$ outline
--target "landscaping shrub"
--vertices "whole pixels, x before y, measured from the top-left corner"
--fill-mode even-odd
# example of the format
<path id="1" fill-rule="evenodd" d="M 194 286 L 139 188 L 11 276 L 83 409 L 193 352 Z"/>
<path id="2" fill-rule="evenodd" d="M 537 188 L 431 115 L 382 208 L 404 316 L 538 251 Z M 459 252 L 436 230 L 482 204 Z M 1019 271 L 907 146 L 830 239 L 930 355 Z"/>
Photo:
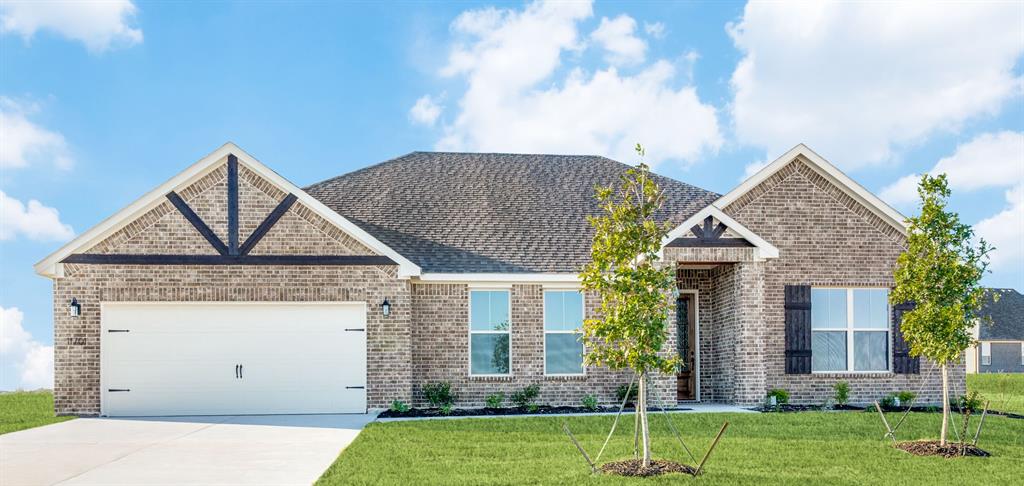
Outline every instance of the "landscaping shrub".
<path id="1" fill-rule="evenodd" d="M 834 392 L 834 400 L 837 406 L 843 406 L 847 404 L 849 397 L 849 392 L 850 390 L 848 382 L 844 381 L 839 381 L 833 385 Z"/>
<path id="2" fill-rule="evenodd" d="M 451 386 L 450 382 L 439 382 L 435 383 L 430 383 L 422 385 L 422 390 L 430 404 L 434 407 L 442 407 L 446 406 L 450 409 L 456 400 L 456 395 L 451 390 Z"/>
<path id="3" fill-rule="evenodd" d="M 598 402 L 596 397 L 592 395 L 585 395 L 581 401 L 581 405 L 585 410 L 590 411 L 596 411 L 598 408 Z"/>
<path id="4" fill-rule="evenodd" d="M 884 397 L 880 400 L 880 404 L 883 409 L 889 409 L 896 408 L 896 394 L 892 393 Z"/>
<path id="5" fill-rule="evenodd" d="M 786 390 L 779 388 L 773 389 L 768 392 L 767 397 L 770 404 L 770 399 L 775 396 L 776 402 L 776 408 L 778 408 L 785 404 L 787 404 L 789 399 L 789 394 Z"/>
<path id="6" fill-rule="evenodd" d="M 916 394 L 913 392 L 904 390 L 896 393 L 896 397 L 898 398 L 902 406 L 909 406 L 916 398 Z"/>
<path id="7" fill-rule="evenodd" d="M 394 400 L 390 406 L 390 411 L 395 412 L 401 413 L 408 412 L 410 409 L 409 405 L 408 405 L 403 402 L 399 400 Z"/>
<path id="8" fill-rule="evenodd" d="M 452 412 L 452 405 L 450 404 L 447 404 L 440 406 L 439 411 L 442 415 L 450 415 Z"/>
<path id="9" fill-rule="evenodd" d="M 511 399 L 518 407 L 530 409 L 531 412 L 536 410 L 535 400 L 539 396 L 540 386 L 536 384 L 532 384 L 519 391 L 514 392 L 511 396 Z"/>
<path id="10" fill-rule="evenodd" d="M 502 392 L 498 392 L 487 396 L 486 401 L 486 407 L 494 409 L 502 408 L 505 398 L 505 394 Z"/>
<path id="11" fill-rule="evenodd" d="M 980 412 L 983 405 L 983 403 L 977 391 L 973 391 L 966 395 L 961 395 L 952 399 L 951 400 L 951 405 L 965 413 L 971 413 Z"/>
<path id="12" fill-rule="evenodd" d="M 634 386 L 630 389 L 629 385 L 620 385 L 616 390 L 617 402 L 621 404 L 624 399 L 626 399 L 627 390 L 629 390 L 629 396 L 627 404 L 632 404 L 636 401 L 638 394 L 638 387 Z"/>

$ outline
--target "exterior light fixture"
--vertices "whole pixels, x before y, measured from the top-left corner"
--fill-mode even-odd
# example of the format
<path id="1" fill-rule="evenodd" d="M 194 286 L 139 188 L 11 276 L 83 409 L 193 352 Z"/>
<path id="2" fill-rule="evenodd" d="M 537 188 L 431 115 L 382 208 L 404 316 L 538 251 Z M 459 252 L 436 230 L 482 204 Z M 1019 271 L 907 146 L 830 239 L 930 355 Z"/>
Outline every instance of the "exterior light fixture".
<path id="1" fill-rule="evenodd" d="M 381 305 L 383 316 L 389 316 L 390 314 L 391 308 L 391 304 L 388 300 L 386 297 Z"/>
<path id="2" fill-rule="evenodd" d="M 72 317 L 79 317 L 81 313 L 81 305 L 76 298 L 72 298 L 71 302 L 68 306 L 69 315 Z"/>

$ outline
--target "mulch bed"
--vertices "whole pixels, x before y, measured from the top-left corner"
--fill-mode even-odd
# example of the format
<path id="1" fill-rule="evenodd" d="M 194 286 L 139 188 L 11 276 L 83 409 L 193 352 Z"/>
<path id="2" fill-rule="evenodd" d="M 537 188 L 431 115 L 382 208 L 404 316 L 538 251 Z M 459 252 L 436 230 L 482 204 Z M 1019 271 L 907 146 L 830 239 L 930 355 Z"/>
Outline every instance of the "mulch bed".
<path id="1" fill-rule="evenodd" d="M 600 466 L 600 470 L 607 474 L 612 474 L 624 476 L 637 476 L 642 477 L 659 475 L 669 473 L 680 473 L 693 475 L 695 470 L 689 466 L 684 465 L 673 461 L 663 460 L 652 460 L 650 466 L 646 468 L 642 468 L 642 461 L 638 459 L 627 460 L 607 463 Z"/>
<path id="2" fill-rule="evenodd" d="M 438 408 L 414 408 L 404 412 L 399 412 L 387 410 L 380 414 L 378 418 L 404 418 L 437 417 L 482 416 L 536 415 L 559 414 L 582 414 L 609 413 L 618 412 L 619 407 L 599 407 L 593 411 L 581 407 L 559 406 L 539 406 L 533 411 L 522 407 L 500 408 L 453 409 L 448 415 L 442 414 Z M 633 408 L 626 408 L 623 413 L 633 413 Z M 691 410 L 686 408 L 676 408 L 668 410 Z"/>
<path id="3" fill-rule="evenodd" d="M 978 457 L 987 457 L 991 454 L 970 444 L 966 444 L 961 447 L 960 443 L 947 442 L 947 446 L 941 446 L 939 441 L 913 441 L 911 442 L 902 442 L 896 445 L 896 447 L 909 453 L 919 456 L 940 456 L 948 458 L 967 456 Z"/>

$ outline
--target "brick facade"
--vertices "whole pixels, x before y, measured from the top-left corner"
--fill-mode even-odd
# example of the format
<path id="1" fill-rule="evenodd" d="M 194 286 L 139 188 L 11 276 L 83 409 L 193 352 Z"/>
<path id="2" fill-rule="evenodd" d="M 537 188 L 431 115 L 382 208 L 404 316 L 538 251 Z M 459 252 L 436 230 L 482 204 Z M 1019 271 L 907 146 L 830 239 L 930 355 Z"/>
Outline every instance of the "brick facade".
<path id="1" fill-rule="evenodd" d="M 540 403 L 577 406 L 584 395 L 593 394 L 604 404 L 615 403 L 615 389 L 629 382 L 629 373 L 590 367 L 583 376 L 559 377 L 544 375 L 543 284 L 507 285 L 511 298 L 511 377 L 473 377 L 469 375 L 469 288 L 468 283 L 429 283 L 397 277 L 397 266 L 166 266 L 66 264 L 64 277 L 54 279 L 55 407 L 59 414 L 93 415 L 100 412 L 100 326 L 102 302 L 147 301 L 363 301 L 367 303 L 368 407 L 385 408 L 395 399 L 423 406 L 422 384 L 449 380 L 459 398 L 457 406 L 481 406 L 487 395 L 500 391 L 508 395 L 530 384 L 540 384 Z M 892 287 L 892 270 L 905 242 L 902 235 L 798 159 L 725 208 L 725 212 L 779 249 L 779 258 L 761 260 L 753 248 L 666 248 L 663 262 L 675 268 L 678 289 L 698 291 L 700 400 L 749 405 L 759 403 L 768 389 L 780 387 L 790 391 L 794 403 L 820 403 L 832 394 L 832 385 L 841 379 L 850 382 L 852 402 L 867 402 L 899 389 L 919 392 L 922 401 L 938 402 L 941 380 L 933 364 L 923 361 L 921 375 L 898 375 L 890 373 L 788 375 L 784 373 L 783 290 L 785 285 Z M 165 200 L 89 249 L 86 253 L 175 254 L 217 254 L 211 246 L 170 203 Z M 299 202 L 293 206 L 253 250 L 252 255 L 370 255 L 374 252 Z M 223 241 L 227 239 L 226 171 L 222 165 L 178 192 Z M 239 238 L 242 242 L 287 194 L 243 165 L 239 166 Z M 658 375 L 651 382 L 654 403 L 675 403 L 675 375 Z M 675 306 L 671 307 L 665 353 L 675 352 Z M 64 309 L 73 296 L 82 304 L 82 316 L 71 319 Z M 953 369 L 953 393 L 963 392 L 964 368 Z M 586 316 L 593 316 L 598 305 L 594 295 L 585 296 Z M 386 297 L 394 305 L 390 317 L 375 311 Z"/>
<path id="2" fill-rule="evenodd" d="M 540 403 L 556 405 L 579 405 L 584 395 L 593 394 L 603 405 L 616 402 L 615 389 L 630 382 L 629 372 L 615 372 L 602 368 L 588 368 L 583 376 L 544 376 L 543 286 L 538 284 L 509 286 L 511 301 L 510 331 L 511 335 L 510 377 L 475 377 L 469 375 L 469 293 L 471 287 L 467 284 L 430 284 L 418 283 L 412 285 L 413 309 L 412 324 L 412 362 L 415 404 L 420 407 L 426 403 L 420 388 L 423 384 L 441 381 L 451 382 L 453 390 L 458 396 L 457 406 L 482 406 L 487 395 L 501 391 L 508 397 L 514 392 L 532 384 L 540 385 Z M 584 297 L 585 315 L 592 316 L 597 305 L 594 295 Z"/>
<path id="3" fill-rule="evenodd" d="M 163 266 L 66 264 L 64 278 L 54 280 L 55 407 L 58 414 L 94 415 L 100 413 L 100 327 L 102 302 L 146 301 L 365 301 L 371 311 L 367 313 L 368 407 L 383 408 L 393 399 L 411 400 L 410 286 L 408 280 L 398 279 L 396 266 Z M 87 253 L 216 254 L 214 250 L 169 202 L 164 202 L 89 249 Z M 275 254 L 366 255 L 372 252 L 297 202 L 255 248 L 252 254 Z M 217 234 L 226 239 L 226 171 L 221 167 L 178 192 Z M 285 195 L 241 165 L 239 181 L 239 209 L 240 237 L 243 241 Z M 68 317 L 66 307 L 73 296 L 83 305 L 80 318 Z M 389 317 L 375 311 L 386 297 L 395 304 Z"/>
<path id="4" fill-rule="evenodd" d="M 941 403 L 941 377 L 934 363 L 923 360 L 920 374 L 871 373 L 867 374 L 843 373 L 788 375 L 784 373 L 784 286 L 788 284 L 847 287 L 890 287 L 894 286 L 893 273 L 897 257 L 904 249 L 906 238 L 805 163 L 799 158 L 725 208 L 725 212 L 779 249 L 779 258 L 764 262 L 763 326 L 747 328 L 740 333 L 742 339 L 763 350 L 764 389 L 783 388 L 791 393 L 791 401 L 797 403 L 820 403 L 832 395 L 832 385 L 839 380 L 846 380 L 851 386 L 850 401 L 857 403 L 870 402 L 894 391 L 907 390 L 918 393 L 920 402 Z M 951 388 L 954 393 L 964 393 L 965 370 L 962 365 L 951 369 Z M 753 388 L 740 402 L 755 398 Z"/>

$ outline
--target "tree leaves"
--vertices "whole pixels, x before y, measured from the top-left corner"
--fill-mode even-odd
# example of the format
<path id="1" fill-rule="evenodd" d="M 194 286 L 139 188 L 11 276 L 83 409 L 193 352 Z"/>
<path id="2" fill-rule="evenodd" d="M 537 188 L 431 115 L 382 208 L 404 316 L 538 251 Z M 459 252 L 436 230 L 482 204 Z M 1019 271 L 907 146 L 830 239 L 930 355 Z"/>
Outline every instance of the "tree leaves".
<path id="1" fill-rule="evenodd" d="M 668 373 L 674 369 L 677 360 L 659 354 L 667 338 L 667 316 L 670 304 L 668 297 L 674 287 L 674 277 L 671 268 L 660 268 L 657 263 L 663 239 L 671 228 L 668 223 L 658 223 L 654 215 L 664 204 L 664 194 L 650 176 L 649 168 L 643 163 L 629 170 L 621 177 L 619 186 L 595 187 L 595 197 L 599 203 L 601 215 L 588 218 L 595 230 L 590 262 L 580 275 L 584 289 L 598 293 L 601 302 L 596 317 L 584 320 L 583 333 L 589 345 L 585 361 L 588 365 L 602 365 L 615 369 L 630 368 L 641 375 L 652 369 Z M 638 144 L 637 151 L 642 156 L 643 148 Z"/>
<path id="2" fill-rule="evenodd" d="M 975 247 L 973 229 L 969 225 L 961 223 L 957 214 L 945 209 L 950 192 L 945 175 L 934 176 L 923 175 L 918 190 L 922 202 L 920 216 L 909 218 L 908 249 L 898 257 L 895 275 L 896 287 L 891 296 L 892 303 L 915 302 L 917 307 L 903 315 L 901 330 L 913 356 L 923 355 L 941 365 L 957 361 L 965 349 L 974 343 L 971 333 L 985 291 L 980 283 L 988 265 L 988 254 L 993 248 L 983 240 Z"/>

